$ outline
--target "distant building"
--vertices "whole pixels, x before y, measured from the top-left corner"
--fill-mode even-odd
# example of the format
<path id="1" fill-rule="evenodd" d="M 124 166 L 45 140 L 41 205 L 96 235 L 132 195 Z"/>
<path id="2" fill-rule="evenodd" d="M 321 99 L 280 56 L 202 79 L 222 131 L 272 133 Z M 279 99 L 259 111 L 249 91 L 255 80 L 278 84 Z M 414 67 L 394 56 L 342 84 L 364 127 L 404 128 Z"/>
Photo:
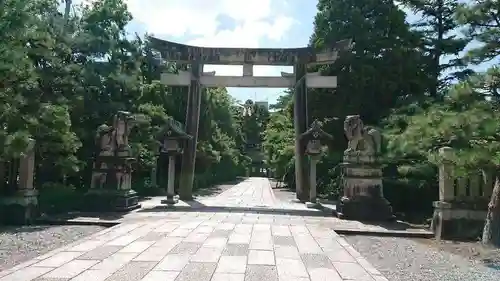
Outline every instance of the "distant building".
<path id="1" fill-rule="evenodd" d="M 269 110 L 269 105 L 268 101 L 255 101 L 255 105 L 257 105 L 263 107 L 267 110 Z"/>

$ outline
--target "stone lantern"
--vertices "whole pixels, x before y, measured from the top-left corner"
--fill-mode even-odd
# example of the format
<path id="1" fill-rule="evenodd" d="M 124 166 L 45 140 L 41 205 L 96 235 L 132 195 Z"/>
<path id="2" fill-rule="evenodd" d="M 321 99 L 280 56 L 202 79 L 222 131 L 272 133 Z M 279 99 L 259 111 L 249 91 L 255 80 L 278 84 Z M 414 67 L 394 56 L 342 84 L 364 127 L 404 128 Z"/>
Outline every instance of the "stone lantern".
<path id="1" fill-rule="evenodd" d="M 320 121 L 315 120 L 307 131 L 301 135 L 301 140 L 306 146 L 305 152 L 310 158 L 310 187 L 309 202 L 305 203 L 309 207 L 315 207 L 317 204 L 316 195 L 317 197 L 316 178 L 316 166 L 321 157 L 323 142 L 334 139 L 331 135 L 323 131 L 319 122 Z"/>
<path id="2" fill-rule="evenodd" d="M 167 195 L 167 199 L 162 201 L 162 203 L 167 204 L 174 204 L 178 202 L 174 199 L 175 193 L 175 161 L 177 156 L 182 154 L 187 140 L 193 138 L 185 132 L 181 123 L 171 118 L 170 118 L 165 125 L 158 136 L 157 140 L 160 145 L 160 156 L 163 155 L 168 157 L 168 172 Z"/>

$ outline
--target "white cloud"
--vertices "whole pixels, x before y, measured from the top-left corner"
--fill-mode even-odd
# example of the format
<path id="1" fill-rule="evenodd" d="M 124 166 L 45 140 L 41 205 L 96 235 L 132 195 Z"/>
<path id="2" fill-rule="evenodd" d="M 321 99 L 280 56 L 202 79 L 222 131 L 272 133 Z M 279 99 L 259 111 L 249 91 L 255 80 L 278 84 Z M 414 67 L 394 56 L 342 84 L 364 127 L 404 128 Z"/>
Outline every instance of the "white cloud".
<path id="1" fill-rule="evenodd" d="M 198 46 L 211 47 L 241 47 L 256 48 L 260 46 L 262 40 L 280 41 L 294 23 L 293 19 L 286 14 L 285 0 L 151 0 L 125 0 L 134 19 L 144 24 L 148 32 L 161 36 L 165 35 L 177 37 L 189 36 L 195 38 L 184 43 Z M 205 71 L 215 70 L 218 75 L 242 75 L 242 66 L 206 66 Z M 219 25 L 218 17 L 222 15 L 231 18 L 236 25 L 231 29 L 218 29 Z M 254 73 L 259 76 L 268 75 L 276 75 L 280 73 L 275 68 L 255 67 Z"/>

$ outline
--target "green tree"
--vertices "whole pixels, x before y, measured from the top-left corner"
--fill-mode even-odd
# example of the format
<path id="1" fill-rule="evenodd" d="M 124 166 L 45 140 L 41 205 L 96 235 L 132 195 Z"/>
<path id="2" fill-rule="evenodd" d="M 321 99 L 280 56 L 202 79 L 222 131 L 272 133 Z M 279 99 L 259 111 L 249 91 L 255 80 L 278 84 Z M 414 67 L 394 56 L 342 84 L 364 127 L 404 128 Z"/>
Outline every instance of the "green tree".
<path id="1" fill-rule="evenodd" d="M 422 36 L 421 47 L 428 61 L 426 71 L 429 75 L 430 82 L 429 89 L 429 93 L 430 97 L 436 98 L 443 87 L 451 80 L 457 78 L 461 78 L 470 73 L 470 71 L 455 71 L 446 75 L 446 71 L 451 71 L 466 67 L 461 59 L 450 59 L 445 56 L 458 56 L 470 40 L 457 33 L 458 23 L 454 16 L 459 6 L 458 0 L 403 0 L 402 2 L 415 13 L 421 15 L 420 20 L 413 24 L 413 28 Z"/>
<path id="2" fill-rule="evenodd" d="M 458 20 L 465 25 L 464 34 L 470 39 L 479 42 L 478 46 L 468 51 L 466 58 L 473 63 L 478 64 L 496 59 L 500 53 L 498 46 L 500 41 L 500 1 L 496 0 L 487 0 L 483 1 L 471 1 L 461 4 L 457 14 Z M 495 245 L 500 248 L 500 173 L 497 172 L 494 190 L 488 208 L 488 212 L 483 233 L 483 243 Z M 498 154 L 499 148 L 497 144 L 498 140 L 498 130 L 496 126 L 498 118 L 495 114 L 495 120 L 489 121 L 494 124 L 488 124 L 489 131 L 482 133 L 480 139 L 485 145 L 485 149 L 478 148 L 474 153 L 480 155 L 473 155 L 478 159 L 475 161 L 482 161 L 494 166 L 498 170 L 500 165 Z M 476 78 L 474 86 L 477 91 L 488 96 L 494 112 L 496 114 L 499 108 L 498 83 L 500 76 L 499 69 L 494 67 L 484 74 Z M 480 115 L 479 119 L 487 119 Z M 462 157 L 468 159 L 468 157 Z"/>

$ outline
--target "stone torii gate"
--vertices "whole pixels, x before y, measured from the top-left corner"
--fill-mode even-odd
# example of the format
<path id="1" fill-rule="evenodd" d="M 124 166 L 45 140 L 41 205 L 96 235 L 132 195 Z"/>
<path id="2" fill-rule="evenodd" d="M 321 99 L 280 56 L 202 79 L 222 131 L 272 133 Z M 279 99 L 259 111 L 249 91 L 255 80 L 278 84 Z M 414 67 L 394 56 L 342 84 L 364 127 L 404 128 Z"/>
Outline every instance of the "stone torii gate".
<path id="1" fill-rule="evenodd" d="M 297 198 L 304 202 L 309 200 L 309 175 L 305 145 L 300 140 L 300 135 L 308 130 L 307 109 L 307 88 L 337 88 L 337 76 L 322 76 L 318 73 L 307 73 L 308 66 L 326 64 L 332 64 L 338 57 L 338 52 L 351 48 L 351 40 L 345 40 L 334 43 L 330 48 L 319 52 L 311 47 L 279 49 L 265 48 L 217 48 L 190 46 L 150 37 L 153 48 L 160 52 L 163 60 L 183 63 L 191 65 L 189 71 L 181 71 L 177 74 L 171 73 L 162 73 L 161 82 L 166 85 L 175 86 L 189 86 L 189 93 L 186 116 L 186 133 L 192 136 L 186 147 L 181 164 L 180 186 L 179 193 L 181 200 L 192 200 L 192 194 L 199 123 L 201 96 L 201 87 L 253 87 L 276 88 L 295 88 L 294 123 L 296 139 L 295 144 L 295 152 L 296 160 L 295 165 L 296 187 Z M 281 77 L 253 77 L 253 65 L 288 66 L 294 66 L 294 73 L 281 72 Z M 243 65 L 243 76 L 216 76 L 214 72 L 203 72 L 204 64 L 215 65 Z"/>

